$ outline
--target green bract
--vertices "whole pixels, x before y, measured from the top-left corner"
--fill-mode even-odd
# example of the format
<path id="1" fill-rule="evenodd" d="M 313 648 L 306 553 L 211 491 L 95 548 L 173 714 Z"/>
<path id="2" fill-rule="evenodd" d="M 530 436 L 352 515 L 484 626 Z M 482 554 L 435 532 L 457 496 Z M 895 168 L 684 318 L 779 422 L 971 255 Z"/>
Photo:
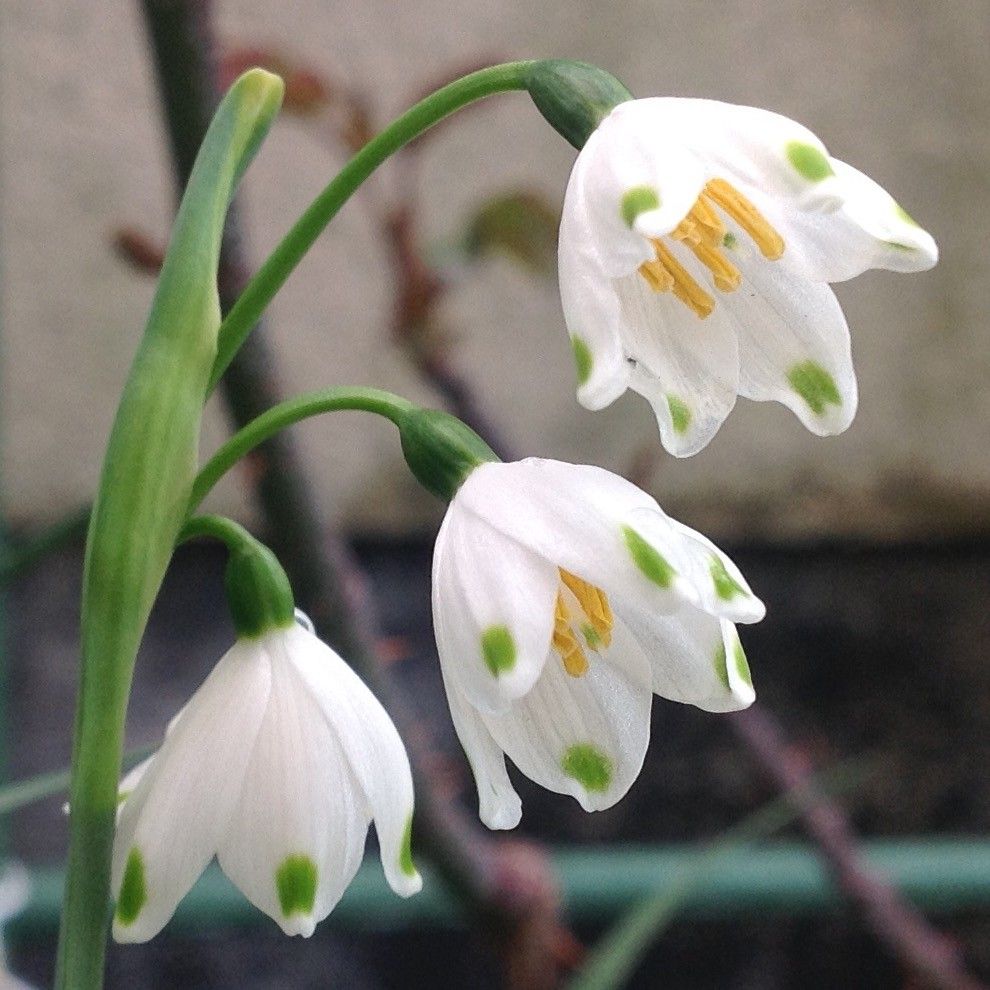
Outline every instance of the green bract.
<path id="1" fill-rule="evenodd" d="M 627 88 L 613 76 L 596 66 L 570 60 L 542 60 L 532 64 L 527 75 L 527 89 L 537 107 L 546 119 L 567 141 L 580 151 L 590 135 L 614 107 L 633 98 Z"/>
<path id="2" fill-rule="evenodd" d="M 89 531 L 83 589 L 81 678 L 73 759 L 71 838 L 56 986 L 88 987 L 101 985 L 110 851 L 116 803 L 124 716 L 134 658 L 148 616 L 183 521 L 195 471 L 201 415 L 215 353 L 220 316 L 216 279 L 224 217 L 234 188 L 265 135 L 279 107 L 284 86 L 279 78 L 257 68 L 242 75 L 224 98 L 204 140 L 178 214 L 143 338 L 132 366 L 111 433 Z"/>
<path id="3" fill-rule="evenodd" d="M 446 500 L 450 500 L 465 479 L 479 464 L 498 460 L 497 456 L 477 434 L 461 421 L 445 412 L 412 407 L 394 418 L 399 430 L 402 449 L 409 468 L 420 483 L 431 492 Z"/>

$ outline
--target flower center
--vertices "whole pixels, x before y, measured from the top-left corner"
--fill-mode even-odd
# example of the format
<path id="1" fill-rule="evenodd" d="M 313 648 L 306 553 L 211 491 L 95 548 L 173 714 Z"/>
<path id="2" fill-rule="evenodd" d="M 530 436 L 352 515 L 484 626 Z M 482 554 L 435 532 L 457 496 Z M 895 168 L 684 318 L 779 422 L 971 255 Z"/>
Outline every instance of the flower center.
<path id="1" fill-rule="evenodd" d="M 780 235 L 759 211 L 755 205 L 726 180 L 714 179 L 709 181 L 687 215 L 668 236 L 684 245 L 712 274 L 715 287 L 723 292 L 731 292 L 738 288 L 742 280 L 741 272 L 722 252 L 722 247 L 729 245 L 732 238 L 716 208 L 720 208 L 750 237 L 767 260 L 775 261 L 783 255 L 785 244 Z M 653 239 L 656 259 L 640 266 L 639 272 L 655 292 L 670 292 L 703 320 L 714 310 L 715 300 L 676 259 L 661 239 Z"/>
<path id="2" fill-rule="evenodd" d="M 606 595 L 603 591 L 561 568 L 559 570 L 561 585 L 556 602 L 552 646 L 560 657 L 566 672 L 573 677 L 581 677 L 587 672 L 589 664 L 584 646 L 596 652 L 609 646 L 614 620 Z M 565 596 L 565 589 L 569 592 L 577 606 L 577 616 Z"/>

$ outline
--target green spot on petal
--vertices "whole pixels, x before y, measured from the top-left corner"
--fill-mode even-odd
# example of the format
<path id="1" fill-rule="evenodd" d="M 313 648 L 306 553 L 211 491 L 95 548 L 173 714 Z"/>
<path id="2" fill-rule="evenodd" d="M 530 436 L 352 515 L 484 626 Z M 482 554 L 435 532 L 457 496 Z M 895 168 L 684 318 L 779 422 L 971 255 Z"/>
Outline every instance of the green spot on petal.
<path id="1" fill-rule="evenodd" d="M 639 186 L 629 190 L 622 196 L 620 211 L 622 218 L 628 227 L 632 228 L 637 217 L 642 213 L 659 208 L 660 200 L 658 193 L 654 188 L 647 186 Z"/>
<path id="2" fill-rule="evenodd" d="M 730 690 L 729 676 L 727 666 L 727 657 L 724 643 L 719 642 L 714 655 L 714 671 L 719 681 L 726 690 Z"/>
<path id="3" fill-rule="evenodd" d="M 277 869 L 275 877 L 278 897 L 283 916 L 287 918 L 297 914 L 307 915 L 312 913 L 315 901 L 318 872 L 315 862 L 305 854 L 289 855 Z"/>
<path id="4" fill-rule="evenodd" d="M 817 415 L 822 415 L 829 404 L 840 406 L 842 402 L 841 395 L 834 379 L 827 371 L 814 361 L 809 360 L 793 366 L 788 373 L 788 380 L 791 386 L 804 400 L 812 411 Z"/>
<path id="5" fill-rule="evenodd" d="M 136 846 L 131 849 L 126 862 L 121 887 L 116 906 L 116 920 L 123 925 L 130 925 L 136 920 L 147 900 L 147 893 L 143 860 L 139 850 Z"/>
<path id="6" fill-rule="evenodd" d="M 410 814 L 406 825 L 400 850 L 399 865 L 401 872 L 407 876 L 413 877 L 418 873 L 413 859 L 411 846 L 412 834 L 412 815 Z"/>
<path id="7" fill-rule="evenodd" d="M 506 625 L 490 626 L 482 633 L 481 640 L 482 653 L 485 664 L 492 675 L 496 677 L 513 669 L 516 659 L 516 647 L 510 631 Z"/>
<path id="8" fill-rule="evenodd" d="M 735 248 L 738 242 L 735 233 L 728 231 L 723 235 L 722 242 L 724 247 L 731 250 Z"/>
<path id="9" fill-rule="evenodd" d="M 916 247 L 892 241 L 884 241 L 886 246 L 894 250 L 912 253 L 918 250 Z"/>
<path id="10" fill-rule="evenodd" d="M 746 656 L 740 640 L 736 637 L 734 649 L 734 660 L 737 673 L 740 678 L 747 686 L 752 687 L 752 679 L 750 670 Z"/>
<path id="11" fill-rule="evenodd" d="M 669 589 L 677 573 L 661 554 L 629 526 L 623 526 L 622 530 L 626 546 L 639 570 L 650 580 L 662 588 Z"/>
<path id="12" fill-rule="evenodd" d="M 610 758 L 591 743 L 574 744 L 566 750 L 561 761 L 562 770 L 569 777 L 579 782 L 589 792 L 600 793 L 606 791 L 610 785 L 613 777 L 613 764 Z"/>
<path id="13" fill-rule="evenodd" d="M 672 425 L 675 433 L 682 435 L 687 431 L 690 425 L 692 417 L 691 410 L 684 401 L 677 396 L 672 394 L 667 394 L 667 401 L 672 421 Z"/>
<path id="14" fill-rule="evenodd" d="M 710 572 L 717 596 L 724 601 L 730 601 L 738 595 L 748 597 L 746 590 L 732 577 L 721 558 L 712 555 L 710 566 Z"/>
<path id="15" fill-rule="evenodd" d="M 832 175 L 833 171 L 826 155 L 818 148 L 813 145 L 799 141 L 791 141 L 786 146 L 786 155 L 791 164 L 800 175 L 811 182 L 819 182 Z"/>
<path id="16" fill-rule="evenodd" d="M 587 344 L 582 338 L 575 336 L 571 338 L 572 347 L 576 369 L 578 385 L 583 385 L 589 380 L 593 365 L 593 359 L 590 349 Z"/>

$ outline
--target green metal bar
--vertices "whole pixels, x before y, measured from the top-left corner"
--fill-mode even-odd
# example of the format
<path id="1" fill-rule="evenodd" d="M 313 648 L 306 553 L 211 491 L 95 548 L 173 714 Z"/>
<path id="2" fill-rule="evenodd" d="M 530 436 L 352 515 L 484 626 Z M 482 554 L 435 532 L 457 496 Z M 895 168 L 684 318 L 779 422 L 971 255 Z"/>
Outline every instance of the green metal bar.
<path id="1" fill-rule="evenodd" d="M 683 918 L 726 919 L 758 914 L 815 915 L 839 910 L 844 902 L 813 847 L 800 843 L 776 843 L 726 853 L 713 873 L 702 876 L 683 901 Z M 696 846 L 557 849 L 552 855 L 568 916 L 576 923 L 602 925 L 644 898 L 654 896 L 704 854 Z M 865 840 L 860 847 L 869 865 L 887 877 L 920 911 L 941 914 L 990 908 L 990 840 L 982 839 Z M 423 893 L 404 901 L 389 891 L 378 864 L 369 857 L 328 921 L 339 929 L 388 932 L 415 927 L 459 927 L 463 922 L 457 905 L 427 871 Z M 267 923 L 263 915 L 251 906 L 213 865 L 179 907 L 170 931 L 199 931 L 225 927 L 252 927 Z M 57 925 L 64 873 L 59 868 L 43 868 L 33 872 L 34 890 L 28 906 L 9 926 L 10 936 L 17 939 L 50 934 Z"/>

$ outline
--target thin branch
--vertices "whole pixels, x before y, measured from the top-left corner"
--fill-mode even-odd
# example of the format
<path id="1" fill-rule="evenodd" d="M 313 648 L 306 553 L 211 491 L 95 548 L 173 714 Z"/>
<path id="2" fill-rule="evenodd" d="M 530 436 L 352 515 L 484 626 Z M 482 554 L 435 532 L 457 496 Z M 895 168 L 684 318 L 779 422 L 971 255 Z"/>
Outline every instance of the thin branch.
<path id="1" fill-rule="evenodd" d="M 794 794 L 801 805 L 802 819 L 809 836 L 813 838 L 841 888 L 861 913 L 870 929 L 907 970 L 925 981 L 925 985 L 940 990 L 987 990 L 987 986 L 966 972 L 960 952 L 952 942 L 929 925 L 922 915 L 909 905 L 899 893 L 869 867 L 858 851 L 856 836 L 843 810 L 809 783 L 812 767 L 787 741 L 776 719 L 763 707 L 755 705 L 730 717 L 732 727 L 780 788 Z"/>

